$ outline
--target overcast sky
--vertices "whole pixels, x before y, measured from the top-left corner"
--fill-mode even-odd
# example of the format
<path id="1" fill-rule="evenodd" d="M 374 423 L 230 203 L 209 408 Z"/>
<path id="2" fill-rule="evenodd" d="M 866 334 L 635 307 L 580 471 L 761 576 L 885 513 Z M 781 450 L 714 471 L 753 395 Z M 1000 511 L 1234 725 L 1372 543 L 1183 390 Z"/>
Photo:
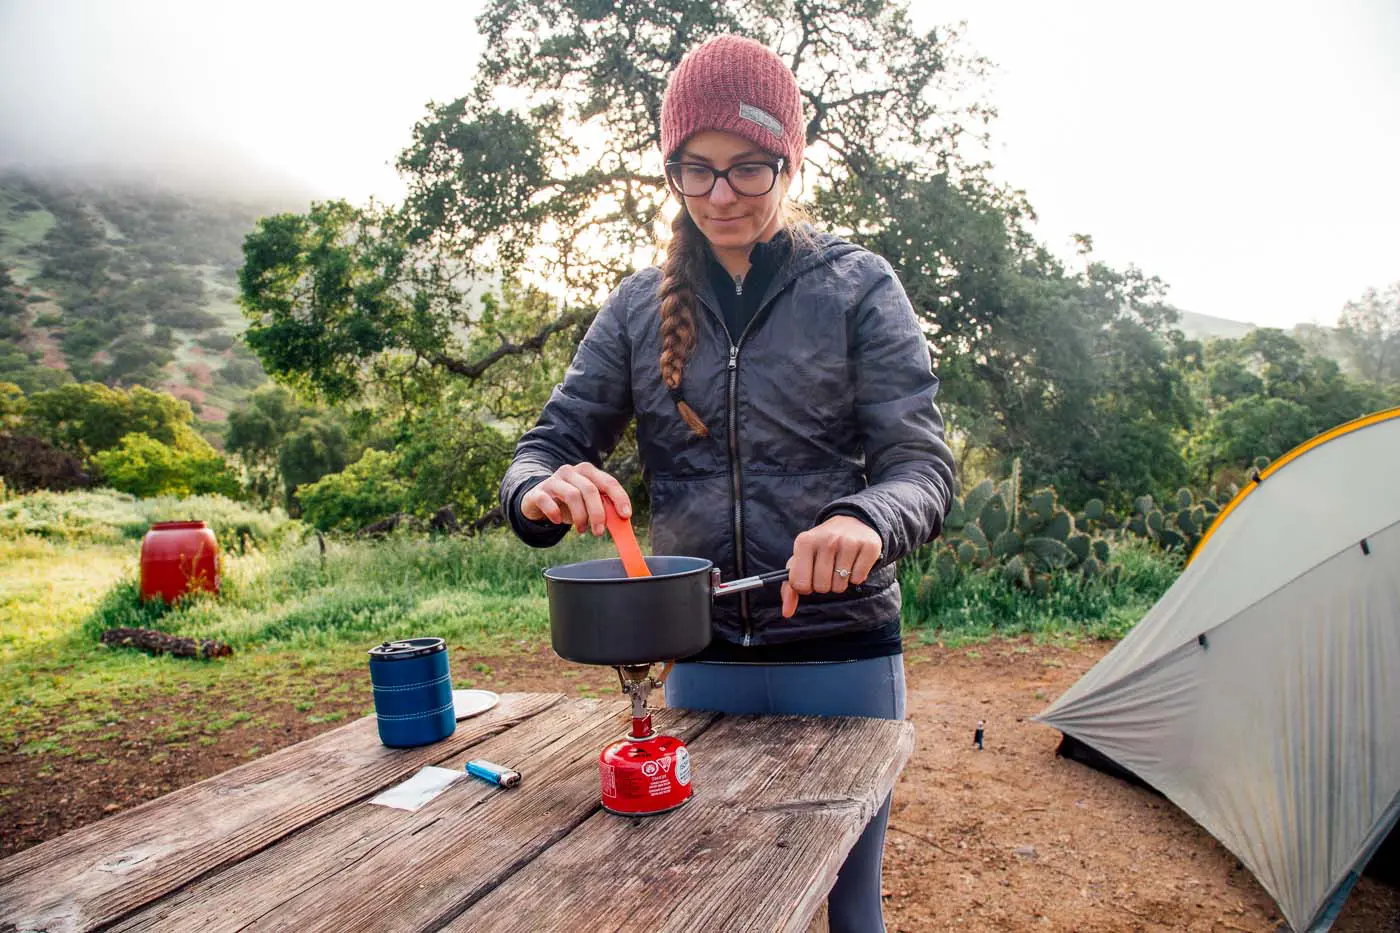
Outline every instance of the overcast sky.
<path id="1" fill-rule="evenodd" d="M 1168 282 L 1173 303 L 1186 310 L 1277 326 L 1309 321 L 1333 323 L 1344 301 L 1400 278 L 1400 0 L 1133 3 L 1030 0 L 919 0 L 916 20 L 921 26 L 966 19 L 968 44 L 997 63 L 987 94 L 998 108 L 993 155 L 1000 178 L 1026 190 L 1041 219 L 1038 233 L 1052 248 L 1069 256 L 1072 233 L 1092 234 L 1098 256 L 1115 264 L 1133 263 Z M 397 198 L 400 188 L 390 165 L 429 100 L 449 101 L 467 91 L 479 44 L 472 22 L 478 3 L 414 0 L 393 3 L 206 2 L 138 0 L 0 0 L 0 161 L 137 165 L 198 179 L 254 165 L 318 196 Z"/>

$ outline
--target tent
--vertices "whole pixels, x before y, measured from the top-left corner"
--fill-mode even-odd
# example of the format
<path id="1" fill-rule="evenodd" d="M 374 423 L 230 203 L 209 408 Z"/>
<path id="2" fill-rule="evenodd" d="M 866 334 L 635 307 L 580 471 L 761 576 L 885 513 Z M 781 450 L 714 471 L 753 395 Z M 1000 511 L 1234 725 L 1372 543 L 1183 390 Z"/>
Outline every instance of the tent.
<path id="1" fill-rule="evenodd" d="M 1120 643 L 1035 720 L 1058 729 L 1164 795 L 1209 831 L 1257 877 L 1295 932 L 1328 930 L 1360 873 L 1396 824 L 1400 811 L 1400 408 L 1345 424 L 1297 448 L 1254 476 L 1211 525 L 1179 579 Z"/>

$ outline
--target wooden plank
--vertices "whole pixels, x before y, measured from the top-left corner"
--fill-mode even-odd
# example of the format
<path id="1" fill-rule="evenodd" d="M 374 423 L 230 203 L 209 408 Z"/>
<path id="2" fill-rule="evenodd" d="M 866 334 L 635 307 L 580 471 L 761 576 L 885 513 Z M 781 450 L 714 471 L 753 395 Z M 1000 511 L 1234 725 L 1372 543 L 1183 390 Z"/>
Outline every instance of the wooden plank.
<path id="1" fill-rule="evenodd" d="M 505 694 L 495 709 L 459 723 L 453 735 L 435 744 L 413 749 L 389 749 L 379 742 L 375 718 L 370 716 L 39 845 L 0 862 L 0 928 L 67 933 L 95 929 L 149 903 L 208 872 L 233 864 L 317 819 L 401 781 L 424 766 L 446 759 L 563 701 L 558 694 Z"/>
<path id="2" fill-rule="evenodd" d="M 113 928 L 124 932 L 161 930 L 244 931 L 296 929 L 299 933 L 321 930 L 400 931 L 434 930 L 504 880 L 600 808 L 596 758 L 603 747 L 623 735 L 631 721 L 620 704 L 571 699 L 472 750 L 472 755 L 516 767 L 525 777 L 520 787 L 505 791 L 471 778 L 458 781 L 421 809 L 411 813 L 361 802 L 230 868 L 204 878 Z M 716 718 L 710 713 L 663 712 L 656 717 L 666 730 L 686 736 L 696 735 Z M 459 769 L 468 755 L 459 755 L 449 765 Z"/>
<path id="3" fill-rule="evenodd" d="M 909 723 L 869 719 L 737 717 L 723 719 L 691 744 L 697 795 L 688 806 L 667 815 L 632 820 L 600 812 L 457 918 L 443 931 L 568 931 L 807 930 L 820 908 L 848 851 L 889 793 L 913 750 L 913 727 Z"/>

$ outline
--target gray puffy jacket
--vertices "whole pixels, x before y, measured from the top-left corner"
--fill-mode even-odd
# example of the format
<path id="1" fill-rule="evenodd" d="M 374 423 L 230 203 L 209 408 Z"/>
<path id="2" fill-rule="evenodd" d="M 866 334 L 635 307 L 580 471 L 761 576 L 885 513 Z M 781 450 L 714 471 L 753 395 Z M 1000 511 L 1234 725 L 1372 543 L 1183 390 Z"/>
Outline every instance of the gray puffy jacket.
<path id="1" fill-rule="evenodd" d="M 699 284 L 696 347 L 684 369 L 683 396 L 709 428 L 710 437 L 696 437 L 677 413 L 675 402 L 659 376 L 659 270 L 652 267 L 630 276 L 608 297 L 534 428 L 523 436 L 501 486 L 501 501 L 516 533 L 531 546 L 552 546 L 569 528 L 532 523 L 520 517 L 517 504 L 526 491 L 565 463 L 601 463 L 635 415 L 640 457 L 651 494 L 651 552 L 709 558 L 730 579 L 783 568 L 799 533 L 838 513 L 856 513 L 879 532 L 884 546 L 880 562 L 865 583 L 841 594 L 803 596 L 793 619 L 782 619 L 776 585 L 715 602 L 715 632 L 739 644 L 770 644 L 877 627 L 898 616 L 901 598 L 893 562 L 938 535 L 954 478 L 924 334 L 890 264 L 871 252 L 832 236 L 818 236 L 816 249 L 798 247 L 776 274 L 745 333 L 729 336 L 709 280 Z"/>

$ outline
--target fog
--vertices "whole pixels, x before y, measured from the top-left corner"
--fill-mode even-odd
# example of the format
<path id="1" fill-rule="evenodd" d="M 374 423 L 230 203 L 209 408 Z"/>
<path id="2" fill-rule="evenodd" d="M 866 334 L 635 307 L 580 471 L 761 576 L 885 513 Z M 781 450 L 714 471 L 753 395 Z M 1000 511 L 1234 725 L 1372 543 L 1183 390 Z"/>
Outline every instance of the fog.
<path id="1" fill-rule="evenodd" d="M 357 3 L 238 2 L 232 3 L 77 0 L 0 0 L 0 164 L 109 170 L 174 183 L 257 193 L 299 191 L 318 197 L 397 197 L 401 189 L 391 165 L 430 99 L 450 100 L 467 90 L 477 54 L 473 4 L 437 2 Z"/>

